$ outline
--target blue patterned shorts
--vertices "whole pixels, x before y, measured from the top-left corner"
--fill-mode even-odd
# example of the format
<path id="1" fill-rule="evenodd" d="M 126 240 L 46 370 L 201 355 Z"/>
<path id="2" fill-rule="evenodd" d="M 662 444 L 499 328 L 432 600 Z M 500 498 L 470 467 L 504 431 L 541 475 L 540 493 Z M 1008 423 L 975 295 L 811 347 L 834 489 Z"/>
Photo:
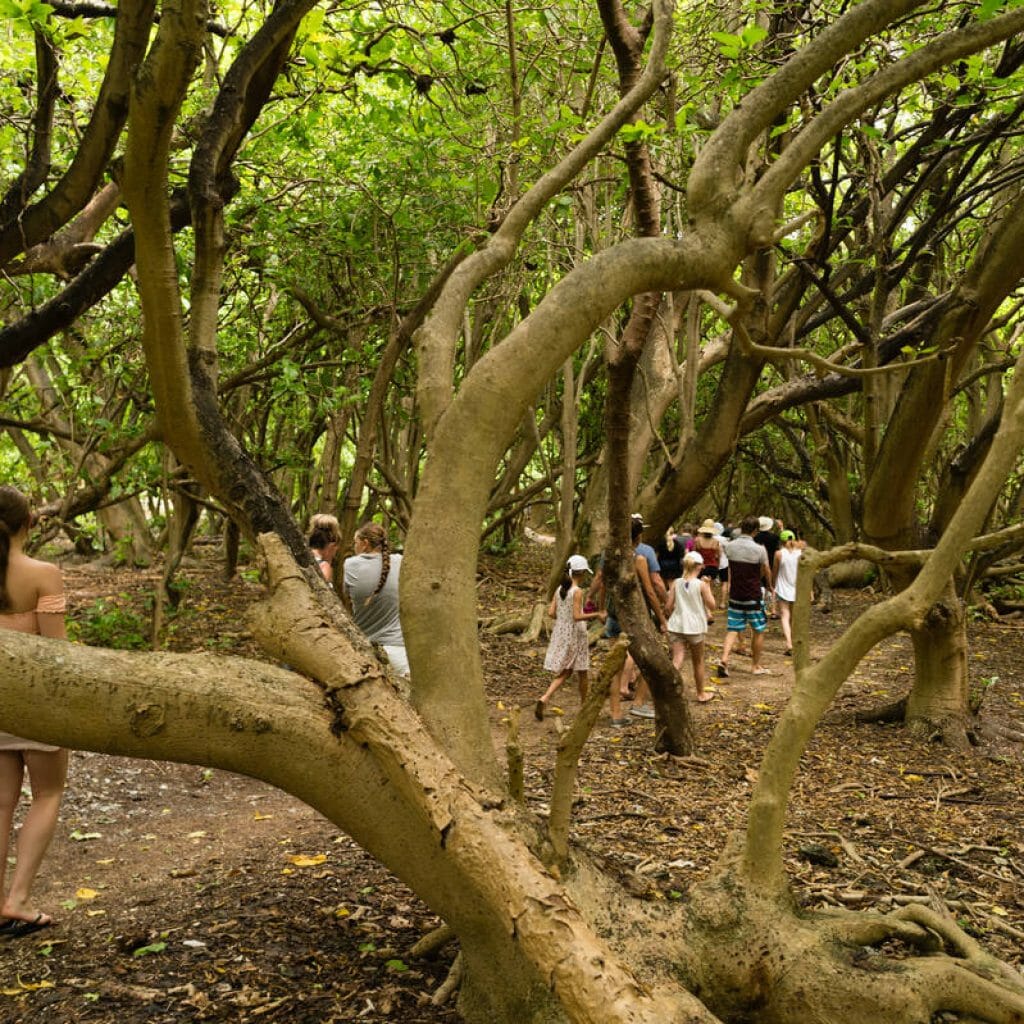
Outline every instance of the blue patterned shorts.
<path id="1" fill-rule="evenodd" d="M 757 607 L 735 607 L 730 601 L 727 612 L 727 630 L 731 632 L 743 632 L 748 623 L 756 633 L 762 633 L 767 627 L 767 619 L 764 608 L 763 603 L 758 603 Z"/>

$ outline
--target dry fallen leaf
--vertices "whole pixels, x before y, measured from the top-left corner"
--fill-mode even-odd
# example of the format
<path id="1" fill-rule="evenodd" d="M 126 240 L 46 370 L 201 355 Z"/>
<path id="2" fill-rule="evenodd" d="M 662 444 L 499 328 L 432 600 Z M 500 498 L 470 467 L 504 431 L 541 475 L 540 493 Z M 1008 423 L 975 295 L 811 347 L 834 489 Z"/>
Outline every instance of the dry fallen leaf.
<path id="1" fill-rule="evenodd" d="M 288 860 L 297 867 L 309 867 L 316 866 L 325 862 L 327 858 L 325 854 L 309 855 L 298 854 L 289 856 Z"/>

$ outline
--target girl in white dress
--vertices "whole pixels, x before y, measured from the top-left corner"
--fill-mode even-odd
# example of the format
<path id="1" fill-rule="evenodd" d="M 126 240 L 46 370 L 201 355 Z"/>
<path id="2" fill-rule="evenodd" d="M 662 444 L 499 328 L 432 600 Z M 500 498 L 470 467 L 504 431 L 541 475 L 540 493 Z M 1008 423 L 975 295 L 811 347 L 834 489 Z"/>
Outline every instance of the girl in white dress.
<path id="1" fill-rule="evenodd" d="M 715 610 L 716 605 L 708 577 L 701 576 L 704 560 L 699 551 L 693 550 L 685 554 L 683 561 L 683 576 L 677 580 L 669 593 L 666 609 L 673 664 L 680 673 L 688 651 L 691 661 L 698 703 L 713 700 L 714 694 L 705 690 L 704 642 L 711 611 Z"/>
<path id="2" fill-rule="evenodd" d="M 781 546 L 775 554 L 773 570 L 773 582 L 779 609 L 780 624 L 783 634 L 786 647 L 784 652 L 786 656 L 792 656 L 792 641 L 791 622 L 792 608 L 795 601 L 798 564 L 805 543 L 797 540 L 793 531 L 784 529 L 780 535 Z"/>
<path id="3" fill-rule="evenodd" d="M 584 611 L 584 592 L 581 586 L 590 570 L 586 558 L 580 555 L 573 555 L 568 560 L 565 574 L 548 607 L 548 615 L 555 620 L 544 664 L 545 669 L 557 674 L 546 691 L 535 703 L 535 716 L 538 721 L 543 719 L 548 700 L 572 673 L 576 672 L 581 703 L 588 691 L 589 645 L 585 622 L 594 619 L 607 619 L 607 611 Z"/>

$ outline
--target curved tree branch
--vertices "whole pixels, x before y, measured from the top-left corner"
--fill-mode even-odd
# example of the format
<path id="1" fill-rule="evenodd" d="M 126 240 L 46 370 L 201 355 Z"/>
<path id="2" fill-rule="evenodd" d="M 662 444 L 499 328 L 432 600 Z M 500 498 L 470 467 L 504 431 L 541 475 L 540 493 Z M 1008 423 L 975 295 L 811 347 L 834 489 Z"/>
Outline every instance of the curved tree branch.
<path id="1" fill-rule="evenodd" d="M 144 55 L 153 21 L 155 0 L 140 0 L 121 6 L 106 70 L 92 115 L 70 165 L 51 191 L 43 198 L 14 219 L 4 222 L 0 228 L 0 267 L 5 266 L 13 257 L 47 238 L 70 220 L 92 197 L 113 154 L 128 114 L 129 94 L 132 78 Z"/>
<path id="2" fill-rule="evenodd" d="M 448 281 L 433 311 L 415 337 L 420 359 L 418 394 L 428 442 L 452 395 L 455 347 L 466 304 L 479 284 L 505 266 L 512 257 L 524 232 L 549 201 L 587 165 L 660 84 L 664 74 L 664 58 L 670 34 L 672 9 L 670 0 L 656 0 L 654 38 L 647 67 L 637 83 L 578 145 L 552 169 L 544 174 L 509 210 L 499 228 L 483 247 L 466 259 Z"/>

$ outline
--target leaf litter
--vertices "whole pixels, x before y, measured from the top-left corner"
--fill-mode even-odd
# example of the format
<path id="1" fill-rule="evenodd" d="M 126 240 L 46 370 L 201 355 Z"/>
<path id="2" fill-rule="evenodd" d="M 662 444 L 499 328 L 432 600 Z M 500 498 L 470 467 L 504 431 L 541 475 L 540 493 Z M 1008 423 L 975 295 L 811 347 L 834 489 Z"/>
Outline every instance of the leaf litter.
<path id="1" fill-rule="evenodd" d="M 418 899 L 348 838 L 296 799 L 256 781 L 209 769 L 75 752 L 57 836 L 37 884 L 36 901 L 59 919 L 54 927 L 0 949 L 0 1020 L 14 1024 L 99 1022 L 173 1024 L 195 1021 L 284 1024 L 354 1021 L 441 1024 L 458 1020 L 452 1001 L 434 1006 L 430 997 L 444 983 L 456 951 L 450 943 L 429 959 L 410 956 L 411 947 L 441 923 Z M 844 686 L 807 752 L 793 790 L 785 853 L 796 897 L 803 906 L 878 909 L 940 901 L 996 954 L 1020 966 L 1024 949 L 1024 763 L 1020 749 L 1005 741 L 964 753 L 913 740 L 898 727 L 854 723 L 853 714 L 899 696 L 910 684 L 910 641 L 895 636 L 870 654 Z M 613 731 L 604 713 L 584 750 L 574 806 L 573 839 L 641 900 L 680 900 L 710 870 L 729 830 L 742 823 L 763 750 L 791 686 L 791 669 L 774 622 L 765 645 L 773 676 L 754 679 L 738 657 L 730 680 L 715 682 L 720 699 L 691 706 L 700 733 L 697 757 L 681 759 L 653 753 L 650 721 Z M 251 637 L 237 625 L 260 590 L 253 582 L 220 580 L 220 565 L 199 561 L 183 574 L 185 598 L 165 637 L 167 648 L 258 655 Z M 983 715 L 1024 729 L 1024 630 L 1019 625 L 976 623 L 971 625 L 972 685 L 985 688 Z M 496 753 L 503 758 L 510 707 L 529 708 L 547 684 L 542 644 L 481 632 Z M 482 617 L 529 615 L 547 573 L 546 551 L 530 548 L 513 556 L 483 560 L 479 583 Z M 579 705 L 568 685 L 557 697 L 564 718 L 519 716 L 528 804 L 546 813 L 557 741 Z M 109 595 L 143 616 L 159 573 L 67 569 L 72 614 Z M 870 595 L 838 593 L 832 616 L 812 616 L 812 649 L 824 649 L 842 626 L 867 606 Z M 709 665 L 721 648 L 723 624 L 718 622 L 709 637 Z"/>

